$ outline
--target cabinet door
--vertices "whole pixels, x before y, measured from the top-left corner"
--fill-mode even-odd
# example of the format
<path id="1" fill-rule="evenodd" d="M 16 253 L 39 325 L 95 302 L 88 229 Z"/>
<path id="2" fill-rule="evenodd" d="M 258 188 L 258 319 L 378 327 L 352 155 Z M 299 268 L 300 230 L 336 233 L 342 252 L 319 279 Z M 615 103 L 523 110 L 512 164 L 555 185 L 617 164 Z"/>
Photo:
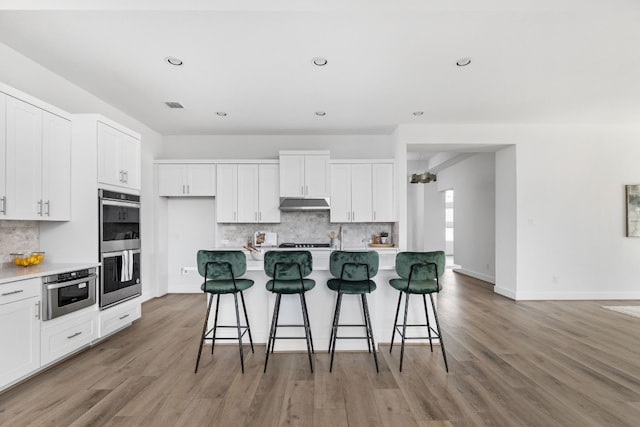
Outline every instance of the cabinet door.
<path id="1" fill-rule="evenodd" d="M 49 220 L 71 220 L 71 122 L 65 119 L 45 111 L 43 115 L 42 160 L 42 189 L 43 211 L 42 219 Z"/>
<path id="2" fill-rule="evenodd" d="M 185 173 L 185 166 L 180 164 L 158 164 L 158 196 L 182 196 L 186 194 Z"/>
<path id="3" fill-rule="evenodd" d="M 304 197 L 304 186 L 305 156 L 301 155 L 282 155 L 280 158 L 280 197 Z"/>
<path id="4" fill-rule="evenodd" d="M 6 126 L 7 130 L 6 141 L 6 156 L 7 216 L 14 219 L 40 219 L 42 211 L 42 158 L 41 154 L 43 110 L 15 98 L 8 96 L 7 104 Z"/>
<path id="5" fill-rule="evenodd" d="M 237 165 L 233 164 L 218 164 L 216 170 L 216 217 L 217 222 L 226 223 L 237 222 Z"/>
<path id="6" fill-rule="evenodd" d="M 215 165 L 211 164 L 192 164 L 186 166 L 187 176 L 187 195 L 192 196 L 207 196 L 211 197 L 215 196 L 216 179 Z"/>
<path id="7" fill-rule="evenodd" d="M 11 303 L 0 305 L 0 341 L 2 345 L 2 351 L 0 351 L 0 388 L 38 369 L 40 365 L 40 297 L 33 297 Z"/>
<path id="8" fill-rule="evenodd" d="M 255 223 L 259 221 L 258 191 L 259 185 L 259 166 L 254 164 L 241 164 L 237 166 L 238 170 L 237 180 L 237 201 L 238 205 L 237 216 L 237 222 L 248 223 Z"/>
<path id="9" fill-rule="evenodd" d="M 4 93 L 0 93 L 0 166 L 6 171 L 7 162 L 6 157 L 6 101 L 7 97 Z M 0 218 L 6 217 L 6 173 L 0 173 Z"/>
<path id="10" fill-rule="evenodd" d="M 119 186 L 123 186 L 123 171 L 120 165 L 121 153 L 121 146 L 120 142 L 121 136 L 121 132 L 103 123 L 98 122 L 97 127 L 98 136 L 97 140 L 98 154 L 98 182 Z"/>
<path id="11" fill-rule="evenodd" d="M 352 210 L 351 217 L 351 222 L 371 222 L 373 217 L 372 212 L 372 184 L 371 180 L 372 168 L 371 164 L 353 164 L 351 167 L 351 206 Z"/>
<path id="12" fill-rule="evenodd" d="M 331 176 L 331 197 L 330 222 L 350 222 L 351 212 L 351 170 L 349 164 L 335 164 L 330 166 Z"/>
<path id="13" fill-rule="evenodd" d="M 307 155 L 305 158 L 305 180 L 304 197 L 328 197 L 330 194 L 330 181 L 329 156 L 325 155 Z"/>
<path id="14" fill-rule="evenodd" d="M 140 159 L 141 141 L 127 134 L 121 133 L 119 141 L 120 145 L 120 150 L 121 156 L 119 160 L 123 175 L 123 185 L 128 188 L 140 190 L 140 182 L 141 178 L 140 167 Z"/>
<path id="15" fill-rule="evenodd" d="M 280 169 L 277 164 L 263 164 L 259 166 L 259 199 L 258 203 L 259 207 L 259 222 L 266 223 L 280 223 L 279 196 L 279 189 Z"/>
<path id="16" fill-rule="evenodd" d="M 373 221 L 378 222 L 393 222 L 396 220 L 395 215 L 395 205 L 394 166 L 390 162 L 389 164 L 374 164 L 372 169 L 373 195 L 372 203 L 373 209 Z"/>

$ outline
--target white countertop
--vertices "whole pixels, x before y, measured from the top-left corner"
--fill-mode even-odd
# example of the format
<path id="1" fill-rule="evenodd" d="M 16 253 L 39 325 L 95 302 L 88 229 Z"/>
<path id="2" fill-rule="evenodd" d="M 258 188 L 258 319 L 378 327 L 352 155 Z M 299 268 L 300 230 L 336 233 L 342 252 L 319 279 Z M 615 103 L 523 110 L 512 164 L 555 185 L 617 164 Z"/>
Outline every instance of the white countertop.
<path id="1" fill-rule="evenodd" d="M 50 263 L 45 260 L 45 261 L 38 265 L 25 267 L 21 266 L 15 266 L 11 264 L 4 264 L 0 270 L 0 284 L 8 283 L 21 280 L 25 280 L 35 278 L 72 271 L 100 266 L 100 262 L 86 263 Z"/>

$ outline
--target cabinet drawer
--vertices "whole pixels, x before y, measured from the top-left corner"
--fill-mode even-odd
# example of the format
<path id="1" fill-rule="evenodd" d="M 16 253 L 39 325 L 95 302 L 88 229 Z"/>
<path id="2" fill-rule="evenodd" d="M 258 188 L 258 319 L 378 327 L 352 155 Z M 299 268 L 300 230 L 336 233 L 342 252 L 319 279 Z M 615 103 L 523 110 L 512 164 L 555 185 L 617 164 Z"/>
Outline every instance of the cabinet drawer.
<path id="1" fill-rule="evenodd" d="M 109 335 L 118 330 L 131 324 L 135 320 L 141 317 L 141 298 L 136 298 L 136 299 L 123 303 L 100 312 L 100 324 L 99 337 L 102 338 Z"/>
<path id="2" fill-rule="evenodd" d="M 41 362 L 43 366 L 48 364 L 73 352 L 89 344 L 97 338 L 98 334 L 98 312 L 93 308 L 87 312 L 76 315 L 70 314 L 60 318 L 44 322 L 43 321 L 41 335 L 42 339 L 41 348 Z"/>
<path id="3" fill-rule="evenodd" d="M 42 283 L 41 279 L 35 279 L 21 280 L 4 284 L 0 284 L 0 305 L 34 297 L 40 297 L 41 293 Z"/>

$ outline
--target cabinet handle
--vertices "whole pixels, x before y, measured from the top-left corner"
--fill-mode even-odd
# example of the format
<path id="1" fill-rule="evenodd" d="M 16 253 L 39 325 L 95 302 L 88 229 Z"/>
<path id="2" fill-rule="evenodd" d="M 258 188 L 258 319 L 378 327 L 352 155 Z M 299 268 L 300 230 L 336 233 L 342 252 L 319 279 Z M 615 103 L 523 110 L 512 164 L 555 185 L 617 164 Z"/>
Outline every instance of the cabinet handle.
<path id="1" fill-rule="evenodd" d="M 233 217 L 234 222 L 236 219 L 236 213 L 234 210 Z"/>
<path id="2" fill-rule="evenodd" d="M 185 194 L 186 194 L 186 187 L 183 183 L 182 188 L 182 193 Z"/>
<path id="3" fill-rule="evenodd" d="M 119 320 L 122 320 L 130 316 L 128 315 L 130 314 L 126 314 L 124 315 L 120 317 L 119 316 Z"/>
<path id="4" fill-rule="evenodd" d="M 190 186 L 188 183 L 186 186 L 187 194 L 190 194 Z"/>
<path id="5" fill-rule="evenodd" d="M 355 212 L 352 212 L 352 218 L 350 219 L 355 220 Z"/>
<path id="6" fill-rule="evenodd" d="M 120 182 L 124 182 L 124 177 L 123 170 L 120 170 L 119 173 L 120 176 L 119 179 Z"/>
<path id="7" fill-rule="evenodd" d="M 3 195 L 0 199 L 1 202 L 2 200 L 2 210 L 0 210 L 0 213 L 3 213 L 1 214 L 6 215 L 6 197 L 4 196 Z"/>
<path id="8" fill-rule="evenodd" d="M 25 290 L 15 290 L 15 291 L 4 293 L 3 292 L 0 296 L 7 296 L 16 294 L 21 293 Z"/>
<path id="9" fill-rule="evenodd" d="M 305 196 L 308 196 L 309 192 L 308 189 L 308 185 L 306 185 L 305 188 Z"/>
<path id="10" fill-rule="evenodd" d="M 126 170 L 122 173 L 124 173 L 124 182 L 127 183 L 128 183 L 128 171 Z"/>
<path id="11" fill-rule="evenodd" d="M 258 214 L 259 216 L 258 218 L 261 222 L 262 217 L 261 219 L 261 212 L 259 212 Z"/>
<path id="12" fill-rule="evenodd" d="M 375 222 L 376 218 L 376 211 L 373 211 L 373 219 Z"/>
<path id="13" fill-rule="evenodd" d="M 71 339 L 76 337 L 82 334 L 82 332 L 77 332 L 67 337 L 67 339 Z"/>
<path id="14" fill-rule="evenodd" d="M 302 186 L 301 187 L 301 195 L 304 196 L 305 194 L 305 189 L 304 185 Z"/>
<path id="15" fill-rule="evenodd" d="M 43 201 L 41 200 L 40 200 L 37 202 L 38 206 L 38 213 L 36 213 L 40 216 L 42 216 L 43 208 L 42 203 L 43 205 Z"/>
<path id="16" fill-rule="evenodd" d="M 50 216 L 50 200 L 48 200 L 45 202 L 46 208 L 46 216 Z"/>
<path id="17" fill-rule="evenodd" d="M 35 317 L 36 319 L 40 319 L 41 317 L 40 313 L 41 303 L 39 300 L 37 303 L 36 301 L 36 312 Z"/>

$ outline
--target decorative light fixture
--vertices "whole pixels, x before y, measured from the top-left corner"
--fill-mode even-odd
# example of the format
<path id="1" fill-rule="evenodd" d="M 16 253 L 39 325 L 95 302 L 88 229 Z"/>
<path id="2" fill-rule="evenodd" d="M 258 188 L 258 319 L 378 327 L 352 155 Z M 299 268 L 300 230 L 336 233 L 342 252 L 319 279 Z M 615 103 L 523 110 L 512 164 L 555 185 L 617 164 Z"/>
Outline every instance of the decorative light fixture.
<path id="1" fill-rule="evenodd" d="M 322 111 L 316 111 L 315 114 L 317 116 L 322 117 L 326 115 L 326 112 Z"/>
<path id="2" fill-rule="evenodd" d="M 217 116 L 223 117 L 227 116 L 227 113 L 222 111 L 218 111 L 217 113 L 216 111 L 216 115 L 219 115 Z"/>
<path id="3" fill-rule="evenodd" d="M 425 113 L 422 111 L 416 111 L 412 113 L 414 116 L 421 116 Z"/>
<path id="4" fill-rule="evenodd" d="M 328 62 L 326 58 L 320 57 L 316 57 L 312 59 L 312 63 L 317 66 L 321 67 L 327 65 Z"/>
<path id="5" fill-rule="evenodd" d="M 469 57 L 464 57 L 459 59 L 458 59 L 456 63 L 457 66 L 462 67 L 469 65 L 471 62 L 471 58 Z"/>
<path id="6" fill-rule="evenodd" d="M 170 57 L 166 57 L 165 60 L 168 64 L 176 66 L 180 66 L 183 65 L 183 61 L 181 59 L 174 57 L 168 56 Z"/>
<path id="7" fill-rule="evenodd" d="M 433 182 L 437 181 L 437 177 L 436 175 L 429 172 L 419 173 L 416 172 L 411 175 L 410 179 L 410 183 L 426 183 Z M 418 164 L 418 170 L 420 167 L 422 157 L 422 153 L 421 152 L 420 157 Z"/>

